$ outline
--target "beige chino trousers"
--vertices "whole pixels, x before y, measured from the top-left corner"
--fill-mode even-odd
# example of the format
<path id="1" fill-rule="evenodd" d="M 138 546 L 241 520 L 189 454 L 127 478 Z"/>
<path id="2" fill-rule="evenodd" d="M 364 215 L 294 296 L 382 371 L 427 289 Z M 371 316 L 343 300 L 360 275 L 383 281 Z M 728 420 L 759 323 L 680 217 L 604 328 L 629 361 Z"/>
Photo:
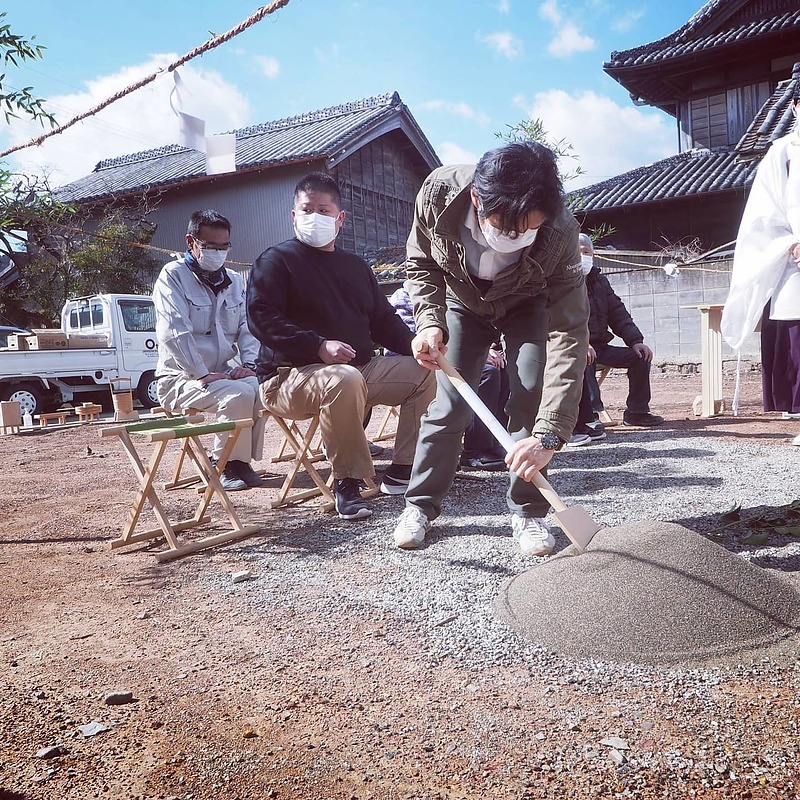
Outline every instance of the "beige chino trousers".
<path id="1" fill-rule="evenodd" d="M 330 365 L 322 364 L 279 368 L 278 374 L 262 384 L 260 388 L 261 401 L 266 409 L 285 419 L 302 420 L 319 414 L 320 430 L 335 478 L 373 478 L 375 473 L 363 425 L 367 411 L 377 405 L 400 406 L 393 464 L 412 465 L 421 419 L 436 392 L 435 374 L 420 365 L 410 356 L 377 356 L 361 367 L 339 364 Z"/>

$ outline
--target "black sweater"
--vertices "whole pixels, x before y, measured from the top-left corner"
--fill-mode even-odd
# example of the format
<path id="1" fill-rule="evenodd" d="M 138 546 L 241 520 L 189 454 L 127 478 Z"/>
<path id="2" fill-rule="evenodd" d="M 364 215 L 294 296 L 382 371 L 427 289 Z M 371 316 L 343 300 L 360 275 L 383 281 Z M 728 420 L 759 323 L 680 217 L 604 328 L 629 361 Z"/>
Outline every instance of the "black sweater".
<path id="1" fill-rule="evenodd" d="M 267 250 L 256 260 L 248 282 L 247 309 L 250 331 L 262 343 L 256 369 L 259 379 L 263 381 L 273 376 L 281 366 L 301 366 L 321 362 L 318 351 L 324 340 L 338 340 L 349 344 L 357 352 L 351 364 L 358 366 L 366 364 L 373 355 L 375 343 L 398 353 L 410 356 L 412 335 L 383 294 L 372 271 L 362 258 L 338 249 L 330 252 L 309 246 L 292 238 Z"/>

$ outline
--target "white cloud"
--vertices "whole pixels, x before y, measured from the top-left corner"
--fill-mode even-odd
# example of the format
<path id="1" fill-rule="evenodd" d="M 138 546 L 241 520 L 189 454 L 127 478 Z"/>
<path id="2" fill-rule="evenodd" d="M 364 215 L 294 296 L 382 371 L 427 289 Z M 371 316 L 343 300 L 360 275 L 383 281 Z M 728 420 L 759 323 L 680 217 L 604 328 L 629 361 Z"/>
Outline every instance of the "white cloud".
<path id="1" fill-rule="evenodd" d="M 510 5 L 509 0 L 499 0 L 496 5 L 496 9 L 501 13 L 509 13 L 510 9 Z"/>
<path id="2" fill-rule="evenodd" d="M 457 144 L 452 142 L 442 142 L 436 147 L 436 151 L 444 165 L 453 164 L 476 164 L 479 158 L 476 154 L 463 148 Z"/>
<path id="3" fill-rule="evenodd" d="M 271 80 L 277 78 L 280 68 L 278 60 L 271 56 L 263 55 L 259 55 L 254 58 L 256 62 L 266 77 Z"/>
<path id="4" fill-rule="evenodd" d="M 674 125 L 666 116 L 656 111 L 647 111 L 630 106 L 620 106 L 610 98 L 591 91 L 571 95 L 562 90 L 550 90 L 536 95 L 533 102 L 525 108 L 530 118 L 540 118 L 552 141 L 563 139 L 572 144 L 578 159 L 577 164 L 585 170 L 585 174 L 571 181 L 566 188 L 574 189 L 594 183 L 675 154 L 677 137 Z M 564 162 L 565 171 L 573 171 L 573 162 L 568 160 Z"/>
<path id="5" fill-rule="evenodd" d="M 548 52 L 559 58 L 567 57 L 577 52 L 583 52 L 593 49 L 595 45 L 594 39 L 581 33 L 577 25 L 572 21 L 564 21 L 564 17 L 558 5 L 558 0 L 545 0 L 539 7 L 539 16 L 551 23 L 554 28 L 554 36 L 548 45 Z"/>
<path id="6" fill-rule="evenodd" d="M 611 29 L 617 32 L 628 32 L 639 20 L 643 18 L 645 13 L 642 8 L 637 10 L 630 10 L 624 13 L 620 14 L 614 16 L 611 23 Z"/>
<path id="7" fill-rule="evenodd" d="M 456 115 L 466 119 L 472 120 L 482 125 L 487 125 L 490 121 L 490 117 L 482 112 L 478 112 L 465 102 L 452 102 L 439 99 L 422 102 L 419 108 L 427 110 L 442 111 Z"/>
<path id="8" fill-rule="evenodd" d="M 146 86 L 118 100 L 94 116 L 45 141 L 41 146 L 27 148 L 8 156 L 9 167 L 30 174 L 47 174 L 53 188 L 91 173 L 98 161 L 176 143 L 178 137 L 177 118 L 170 107 L 169 98 L 173 85 L 172 74 L 165 73 Z M 247 124 L 250 112 L 248 101 L 235 86 L 225 80 L 216 72 L 184 65 L 179 72 L 188 91 L 182 110 L 206 120 L 206 134 L 215 134 Z M 178 58 L 176 54 L 158 54 L 145 63 L 122 68 L 118 72 L 86 82 L 84 91 L 49 98 L 46 106 L 62 124 Z M 0 132 L 4 147 L 27 142 L 48 130 L 26 120 L 17 120 Z"/>
<path id="9" fill-rule="evenodd" d="M 513 59 L 521 55 L 523 47 L 521 41 L 512 34 L 508 32 L 496 32 L 494 33 L 479 37 L 479 40 L 486 44 L 497 53 L 506 57 L 506 58 Z"/>
<path id="10" fill-rule="evenodd" d="M 576 52 L 581 52 L 592 50 L 595 45 L 595 41 L 591 37 L 581 34 L 573 23 L 569 22 L 563 25 L 558 31 L 556 36 L 548 45 L 548 52 L 557 57 L 567 57 Z"/>
<path id="11" fill-rule="evenodd" d="M 556 26 L 560 24 L 562 20 L 562 15 L 558 6 L 557 0 L 546 0 L 539 6 L 539 13 L 541 17 L 547 20 Z"/>

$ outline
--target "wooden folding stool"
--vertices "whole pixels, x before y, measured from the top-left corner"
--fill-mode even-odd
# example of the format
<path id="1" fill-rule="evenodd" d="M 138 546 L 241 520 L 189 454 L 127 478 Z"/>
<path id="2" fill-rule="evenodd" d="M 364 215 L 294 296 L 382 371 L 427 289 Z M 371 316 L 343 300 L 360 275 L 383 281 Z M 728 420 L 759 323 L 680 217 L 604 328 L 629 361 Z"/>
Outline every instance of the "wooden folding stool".
<path id="1" fill-rule="evenodd" d="M 197 473 L 198 467 L 195 463 L 195 474 L 182 476 L 185 465 L 193 462 L 193 454 L 190 438 L 185 438 L 182 442 L 178 457 L 170 480 L 161 484 L 166 491 L 195 485 L 201 482 L 201 478 Z M 166 408 L 158 406 L 151 409 L 151 412 L 155 414 L 159 413 L 168 418 L 174 418 L 173 414 Z M 200 420 L 204 420 L 204 416 L 198 411 L 192 408 L 183 409 L 183 416 L 191 416 L 196 417 Z"/>
<path id="2" fill-rule="evenodd" d="M 119 438 L 139 481 L 139 487 L 120 538 L 111 542 L 112 549 L 164 537 L 169 549 L 154 554 L 160 563 L 246 536 L 261 530 L 261 525 L 242 526 L 230 499 L 220 483 L 218 471 L 212 464 L 199 438 L 203 435 L 229 431 L 230 435 L 220 456 L 218 467 L 222 469 L 229 458 L 240 431 L 253 425 L 253 419 L 205 423 L 200 415 L 157 419 L 106 428 L 100 431 L 102 437 L 115 436 Z M 171 522 L 154 488 L 154 480 L 168 445 L 174 439 L 189 442 L 190 459 L 198 471 L 199 477 L 205 488 L 193 518 Z M 232 526 L 229 530 L 188 542 L 180 542 L 176 534 L 212 521 L 206 512 L 215 494 L 223 507 Z M 145 504 L 149 504 L 159 524 L 158 528 L 140 532 L 134 532 Z M 135 448 L 132 436 L 138 436 L 154 446 L 149 462 L 145 466 Z"/>
<path id="3" fill-rule="evenodd" d="M 322 495 L 321 509 L 329 511 L 334 508 L 334 498 L 332 490 L 334 477 L 332 471 L 327 481 L 322 478 L 315 464 L 326 459 L 320 445 L 316 451 L 318 438 L 319 416 L 315 415 L 308 422 L 308 426 L 304 433 L 295 420 L 285 419 L 264 409 L 261 414 L 275 420 L 283 434 L 284 440 L 277 456 L 272 458 L 273 462 L 291 460 L 291 466 L 275 499 L 269 504 L 273 509 Z M 364 478 L 366 489 L 361 492 L 362 497 L 366 498 L 376 495 L 379 490 L 372 479 Z M 295 483 L 304 470 L 314 484 L 314 488 L 296 488 Z"/>
<path id="4" fill-rule="evenodd" d="M 396 434 L 396 424 L 393 430 L 386 431 L 390 423 L 395 418 L 399 420 L 400 412 L 399 406 L 388 406 L 380 423 L 375 436 L 370 438 L 372 442 L 377 442 L 390 440 L 395 438 Z"/>
<path id="5" fill-rule="evenodd" d="M 612 367 L 600 364 L 596 364 L 596 371 L 600 373 L 597 377 L 598 390 L 606 378 L 610 374 Z M 597 413 L 599 420 L 607 427 L 614 427 L 617 423 L 605 409 Z"/>

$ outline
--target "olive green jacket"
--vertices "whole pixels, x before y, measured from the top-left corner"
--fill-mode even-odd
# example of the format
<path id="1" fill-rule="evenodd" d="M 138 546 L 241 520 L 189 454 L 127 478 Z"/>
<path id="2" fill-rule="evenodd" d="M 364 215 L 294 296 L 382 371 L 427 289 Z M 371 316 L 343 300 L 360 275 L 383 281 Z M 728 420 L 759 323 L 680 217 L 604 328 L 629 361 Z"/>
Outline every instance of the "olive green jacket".
<path id="1" fill-rule="evenodd" d="M 517 263 L 500 274 L 484 294 L 475 284 L 466 267 L 465 249 L 461 242 L 468 205 L 471 201 L 469 193 L 474 166 L 439 167 L 429 175 L 417 195 L 414 220 L 407 244 L 406 268 L 418 332 L 433 326 L 443 329 L 447 338 L 446 296 L 451 295 L 479 316 L 499 325 L 504 315 L 525 299 L 545 294 L 548 298 L 549 322 L 548 352 L 542 397 L 534 432 L 552 431 L 568 442 L 576 422 L 588 347 L 588 324 L 589 308 L 578 243 L 579 224 L 566 209 L 555 219 L 542 225 L 533 244 L 521 251 Z"/>

